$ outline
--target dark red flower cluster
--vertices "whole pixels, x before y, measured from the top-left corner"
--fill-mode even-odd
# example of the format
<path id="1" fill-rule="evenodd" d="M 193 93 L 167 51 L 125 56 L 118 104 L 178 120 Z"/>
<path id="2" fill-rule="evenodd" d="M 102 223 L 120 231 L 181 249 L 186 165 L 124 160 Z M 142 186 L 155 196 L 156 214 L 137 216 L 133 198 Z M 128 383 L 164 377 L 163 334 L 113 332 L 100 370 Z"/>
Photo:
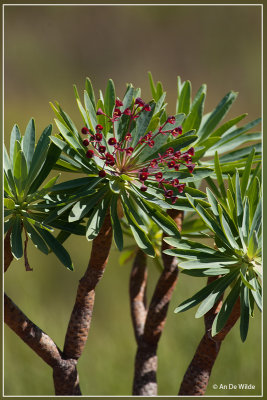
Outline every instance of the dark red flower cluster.
<path id="1" fill-rule="evenodd" d="M 97 157 L 103 161 L 103 166 L 98 175 L 103 178 L 106 176 L 107 171 L 115 175 L 126 174 L 130 177 L 138 179 L 141 184 L 140 190 L 145 191 L 148 189 L 144 182 L 156 182 L 163 191 L 166 198 L 171 200 L 174 205 L 177 198 L 177 192 L 182 193 L 186 184 L 181 184 L 177 178 L 169 179 L 163 176 L 171 170 L 179 171 L 181 165 L 185 165 L 191 174 L 196 166 L 192 162 L 192 156 L 194 156 L 194 148 L 192 147 L 183 153 L 174 150 L 171 146 L 162 154 L 158 153 L 158 157 L 148 161 L 142 162 L 139 161 L 139 156 L 147 145 L 152 149 L 155 144 L 155 137 L 161 134 L 165 135 L 170 134 L 174 137 L 183 133 L 181 126 L 170 129 L 165 125 L 169 124 L 173 125 L 177 122 L 174 116 L 168 117 L 165 123 L 154 133 L 150 131 L 140 138 L 135 146 L 130 146 L 132 140 L 131 129 L 132 122 L 139 117 L 141 112 L 150 112 L 152 108 L 139 97 L 135 99 L 133 108 L 120 109 L 123 105 L 122 101 L 117 98 L 112 117 L 107 116 L 101 108 L 97 109 L 97 115 L 105 115 L 113 125 L 113 136 L 107 140 L 103 134 L 103 126 L 99 124 L 95 126 L 95 133 L 86 127 L 81 128 L 81 133 L 88 136 L 83 141 L 83 145 L 89 148 L 86 153 L 87 158 Z M 117 140 L 116 135 L 115 122 L 119 120 L 124 115 L 129 116 L 128 131 L 121 141 Z"/>

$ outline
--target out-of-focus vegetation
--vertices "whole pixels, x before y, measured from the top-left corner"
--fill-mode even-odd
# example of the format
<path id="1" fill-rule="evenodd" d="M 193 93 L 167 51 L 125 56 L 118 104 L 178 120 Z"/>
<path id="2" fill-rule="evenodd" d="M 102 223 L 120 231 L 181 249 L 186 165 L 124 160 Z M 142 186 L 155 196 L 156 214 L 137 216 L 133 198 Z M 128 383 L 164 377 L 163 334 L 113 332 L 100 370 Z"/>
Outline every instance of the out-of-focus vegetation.
<path id="1" fill-rule="evenodd" d="M 168 112 L 174 113 L 176 98 L 176 76 L 191 80 L 193 88 L 197 88 L 204 82 L 208 84 L 207 112 L 231 89 L 240 92 L 239 98 L 233 107 L 233 117 L 248 111 L 250 121 L 260 115 L 260 8 L 241 6 L 194 6 L 152 7 L 56 6 L 5 7 L 5 141 L 9 143 L 9 134 L 14 123 L 18 123 L 23 132 L 30 117 L 34 115 L 39 133 L 54 118 L 47 102 L 58 100 L 72 116 L 77 126 L 82 122 L 76 108 L 72 88 L 73 83 L 83 87 L 85 77 L 90 76 L 96 88 L 105 88 L 107 79 L 113 77 L 120 98 L 124 94 L 126 81 L 142 87 L 144 99 L 150 99 L 147 71 L 151 70 L 155 79 L 161 80 L 167 92 Z M 135 351 L 136 347 L 131 325 L 128 298 L 128 284 L 130 265 L 119 266 L 119 254 L 114 248 L 103 279 L 97 288 L 95 310 L 87 345 L 79 364 L 81 386 L 84 395 L 129 395 L 131 391 Z M 71 272 L 60 266 L 53 254 L 46 257 L 31 247 L 29 257 L 34 272 L 25 272 L 23 262 L 13 262 L 5 276 L 5 290 L 18 306 L 62 347 L 65 333 L 76 292 L 77 284 L 89 260 L 90 246 L 84 237 L 72 237 L 65 242 L 75 264 L 75 271 Z M 181 275 L 170 306 L 166 327 L 159 345 L 159 395 L 176 395 L 180 382 L 203 332 L 203 321 L 194 319 L 195 309 L 180 315 L 173 314 L 174 308 L 183 300 L 203 286 L 203 281 Z M 211 384 L 252 383 L 257 387 L 251 395 L 260 395 L 261 375 L 261 326 L 260 315 L 257 311 L 250 328 L 248 339 L 244 344 L 240 342 L 238 324 L 230 333 L 223 344 L 212 374 L 207 395 L 227 395 L 234 393 L 229 390 L 213 390 Z M 5 395 L 47 395 L 53 392 L 51 369 L 9 329 L 5 327 Z M 149 294 L 159 274 L 151 262 L 149 268 Z M 236 390 L 234 395 L 248 393 Z"/>

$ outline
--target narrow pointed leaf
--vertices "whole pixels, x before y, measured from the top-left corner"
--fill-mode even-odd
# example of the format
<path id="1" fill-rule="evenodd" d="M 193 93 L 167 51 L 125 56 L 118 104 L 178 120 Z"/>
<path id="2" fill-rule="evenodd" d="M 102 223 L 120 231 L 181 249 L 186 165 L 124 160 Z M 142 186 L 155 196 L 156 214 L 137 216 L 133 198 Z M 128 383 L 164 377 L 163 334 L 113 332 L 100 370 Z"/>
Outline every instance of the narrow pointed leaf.
<path id="1" fill-rule="evenodd" d="M 249 324 L 249 318 L 250 314 L 249 307 L 249 291 L 246 285 L 241 288 L 240 297 L 240 307 L 241 311 L 240 316 L 240 334 L 242 342 L 246 340 L 248 332 Z"/>
<path id="2" fill-rule="evenodd" d="M 35 229 L 33 225 L 29 222 L 28 222 L 27 218 L 24 218 L 23 220 L 23 224 L 27 232 L 27 233 L 37 249 L 41 251 L 45 254 L 47 255 L 49 252 L 49 250 L 44 240 L 43 239 Z"/>
<path id="3" fill-rule="evenodd" d="M 11 132 L 10 141 L 10 151 L 9 149 L 11 163 L 13 163 L 13 158 L 15 142 L 17 141 L 20 142 L 21 140 L 21 136 L 19 128 L 17 124 L 15 124 Z"/>
<path id="4" fill-rule="evenodd" d="M 16 216 L 13 225 L 10 238 L 11 250 L 11 251 L 13 255 L 17 260 L 21 258 L 23 255 L 22 233 L 21 220 L 19 216 Z"/>
<path id="5" fill-rule="evenodd" d="M 117 211 L 117 205 L 119 197 L 116 195 L 114 196 L 112 196 L 111 203 L 111 219 L 113 230 L 114 240 L 117 247 L 119 251 L 122 251 L 123 249 L 123 234 L 120 222 Z"/>
<path id="6" fill-rule="evenodd" d="M 27 164 L 28 170 L 30 167 L 35 147 L 35 124 L 33 119 L 31 119 L 28 124 L 25 131 L 25 134 L 22 141 L 22 149 L 24 153 Z"/>

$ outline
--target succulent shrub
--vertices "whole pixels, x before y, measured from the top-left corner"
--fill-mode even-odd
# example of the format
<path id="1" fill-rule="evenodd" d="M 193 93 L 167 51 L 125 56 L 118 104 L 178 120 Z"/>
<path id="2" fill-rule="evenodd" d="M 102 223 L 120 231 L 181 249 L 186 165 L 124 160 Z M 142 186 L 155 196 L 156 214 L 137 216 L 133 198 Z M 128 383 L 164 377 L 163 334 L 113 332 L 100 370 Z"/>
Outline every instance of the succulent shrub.
<path id="1" fill-rule="evenodd" d="M 191 205 L 211 232 L 215 244 L 214 248 L 200 243 L 182 239 L 168 238 L 164 240 L 176 248 L 164 251 L 168 254 L 178 256 L 179 266 L 183 273 L 196 277 L 211 276 L 220 277 L 206 286 L 176 308 L 175 312 L 181 312 L 200 304 L 196 314 L 197 319 L 207 313 L 224 293 L 228 289 L 230 290 L 222 305 L 221 309 L 214 320 L 212 327 L 212 337 L 221 331 L 225 325 L 236 301 L 240 297 L 241 306 L 240 325 L 240 333 L 242 341 L 246 339 L 249 326 L 249 317 L 253 316 L 255 303 L 262 310 L 261 286 L 262 278 L 261 244 L 262 224 L 262 202 L 260 172 L 260 163 L 253 171 L 251 170 L 256 149 L 252 149 L 243 172 L 241 180 L 237 169 L 233 176 L 228 176 L 227 182 L 223 181 L 222 171 L 217 152 L 214 161 L 218 187 L 215 194 L 208 187 L 206 192 L 210 207 L 205 209 L 190 194 L 186 195 Z"/>
<path id="2" fill-rule="evenodd" d="M 59 175 L 52 178 L 45 184 L 43 183 L 48 176 L 60 154 L 60 150 L 50 140 L 52 129 L 51 125 L 45 128 L 35 146 L 35 124 L 32 118 L 26 128 L 24 136 L 22 136 L 18 126 L 14 125 L 10 138 L 10 147 L 9 156 L 5 147 L 4 150 L 4 215 L 5 219 L 4 226 L 4 233 L 9 232 L 11 252 L 15 259 L 19 259 L 24 255 L 26 269 L 30 269 L 27 256 L 27 248 L 28 238 L 30 238 L 36 248 L 47 255 L 50 251 L 54 252 L 60 261 L 69 269 L 73 269 L 72 261 L 66 249 L 62 246 L 60 238 L 62 234 L 57 238 L 52 234 L 54 228 L 66 231 L 74 232 L 81 235 L 84 235 L 84 227 L 75 224 L 71 224 L 66 220 L 60 218 L 50 224 L 44 222 L 49 211 L 49 204 L 44 205 L 44 198 L 50 199 L 48 194 L 52 192 Z M 23 249 L 23 231 L 25 236 L 25 244 Z"/>
<path id="3" fill-rule="evenodd" d="M 185 179 L 198 174 L 198 167 L 191 161 L 195 151 L 191 145 L 197 138 L 193 129 L 182 133 L 181 125 L 185 117 L 184 112 L 168 117 L 161 123 L 164 112 L 164 94 L 156 101 L 145 103 L 140 96 L 140 89 L 134 89 L 132 85 L 128 85 L 123 101 L 117 98 L 112 80 L 108 81 L 105 96 L 100 90 L 100 99 L 96 102 L 94 92 L 90 81 L 87 77 L 83 106 L 75 86 L 76 100 L 83 119 L 78 130 L 70 118 L 59 104 L 51 105 L 57 117 L 55 121 L 60 133 L 50 139 L 63 152 L 56 164 L 56 168 L 66 171 L 85 173 L 87 177 L 71 181 L 74 193 L 82 198 L 78 201 L 65 202 L 64 207 L 58 207 L 47 222 L 69 209 L 69 223 L 87 217 L 86 234 L 87 240 L 92 240 L 98 235 L 107 211 L 110 210 L 115 242 L 119 249 L 123 249 L 123 236 L 120 219 L 123 213 L 139 247 L 150 256 L 154 256 L 155 252 L 148 235 L 147 229 L 139 213 L 139 209 L 145 213 L 162 229 L 169 235 L 180 235 L 174 221 L 164 211 L 184 201 L 186 192 L 200 199 L 206 196 L 201 191 L 185 186 Z M 210 175 L 210 168 L 201 168 L 201 174 Z M 95 191 L 87 195 L 85 191 Z"/>

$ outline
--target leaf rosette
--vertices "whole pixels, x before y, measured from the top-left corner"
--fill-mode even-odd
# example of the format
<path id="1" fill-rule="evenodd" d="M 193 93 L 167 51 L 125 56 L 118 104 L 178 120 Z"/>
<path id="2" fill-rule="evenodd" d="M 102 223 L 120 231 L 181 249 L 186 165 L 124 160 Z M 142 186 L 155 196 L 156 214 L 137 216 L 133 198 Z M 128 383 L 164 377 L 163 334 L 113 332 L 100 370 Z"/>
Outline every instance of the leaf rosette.
<path id="1" fill-rule="evenodd" d="M 198 168 L 192 161 L 194 154 L 193 143 L 198 139 L 193 129 L 183 133 L 181 125 L 185 117 L 185 113 L 178 113 L 174 116 L 166 117 L 165 121 L 161 122 L 165 113 L 164 92 L 157 101 L 146 103 L 140 98 L 140 89 L 134 89 L 132 85 L 128 85 L 125 95 L 122 101 L 117 98 L 112 80 L 108 81 L 105 96 L 100 90 L 100 99 L 96 102 L 94 92 L 90 81 L 87 77 L 83 105 L 75 86 L 76 100 L 83 119 L 83 125 L 78 130 L 73 122 L 59 104 L 51 105 L 57 117 L 55 121 L 60 133 L 50 139 L 63 152 L 54 167 L 62 171 L 85 173 L 87 177 L 70 181 L 75 189 L 65 186 L 67 194 L 80 196 L 79 201 L 69 201 L 61 208 L 56 207 L 53 214 L 49 216 L 47 222 L 68 210 L 70 222 L 78 221 L 83 218 L 87 219 L 86 234 L 87 240 L 92 240 L 98 235 L 106 214 L 110 211 L 115 243 L 119 249 L 123 249 L 123 235 L 120 218 L 124 216 L 139 247 L 150 256 L 155 256 L 155 250 L 140 216 L 141 212 L 146 214 L 164 231 L 169 235 L 179 236 L 179 232 L 174 222 L 164 210 L 172 208 L 191 208 L 185 194 L 189 193 L 205 205 L 202 199 L 205 195 L 201 191 L 186 185 L 186 180 L 193 177 Z M 208 167 L 205 172 L 206 176 L 210 174 Z M 64 184 L 57 187 L 63 191 Z M 92 189 L 94 193 L 89 193 Z"/>
<path id="2" fill-rule="evenodd" d="M 59 176 L 54 177 L 44 184 L 44 182 L 48 176 L 59 156 L 61 151 L 49 140 L 52 132 L 52 124 L 45 128 L 35 146 L 35 124 L 32 118 L 27 126 L 24 136 L 22 136 L 18 126 L 14 125 L 11 133 L 10 142 L 10 155 L 4 147 L 4 215 L 5 219 L 4 226 L 4 232 L 10 234 L 10 246 L 12 254 L 16 259 L 20 259 L 24 255 L 26 269 L 30 269 L 27 256 L 27 248 L 28 238 L 30 238 L 36 248 L 47 255 L 51 250 L 68 269 L 73 269 L 72 261 L 68 253 L 61 243 L 63 237 L 70 232 L 83 235 L 85 231 L 84 227 L 78 223 L 72 224 L 63 218 L 48 224 L 44 222 L 50 210 L 51 204 L 49 206 L 49 196 Z M 54 228 L 62 230 L 57 239 L 53 234 Z M 23 231 L 25 235 L 25 244 L 23 249 Z"/>
<path id="3" fill-rule="evenodd" d="M 196 277 L 217 276 L 216 280 L 209 284 L 176 308 L 175 312 L 181 312 L 200 304 L 196 314 L 197 319 L 207 313 L 229 288 L 229 292 L 212 324 L 212 335 L 214 336 L 223 329 L 238 298 L 240 298 L 240 333 L 242 341 L 246 339 L 249 326 L 249 317 L 253 316 L 255 303 L 262 310 L 262 260 L 261 256 L 262 240 L 262 202 L 260 170 L 260 164 L 252 171 L 255 149 L 252 149 L 243 172 L 241 179 L 237 170 L 233 176 L 229 175 L 227 183 L 223 182 L 221 167 L 217 152 L 214 161 L 217 180 L 219 186 L 216 195 L 207 187 L 207 197 L 210 207 L 205 209 L 197 200 L 187 194 L 188 199 L 194 209 L 211 232 L 215 245 L 215 249 L 204 244 L 183 239 L 169 238 L 163 239 L 175 248 L 165 251 L 166 254 L 178 256 L 179 266 L 183 273 Z"/>

